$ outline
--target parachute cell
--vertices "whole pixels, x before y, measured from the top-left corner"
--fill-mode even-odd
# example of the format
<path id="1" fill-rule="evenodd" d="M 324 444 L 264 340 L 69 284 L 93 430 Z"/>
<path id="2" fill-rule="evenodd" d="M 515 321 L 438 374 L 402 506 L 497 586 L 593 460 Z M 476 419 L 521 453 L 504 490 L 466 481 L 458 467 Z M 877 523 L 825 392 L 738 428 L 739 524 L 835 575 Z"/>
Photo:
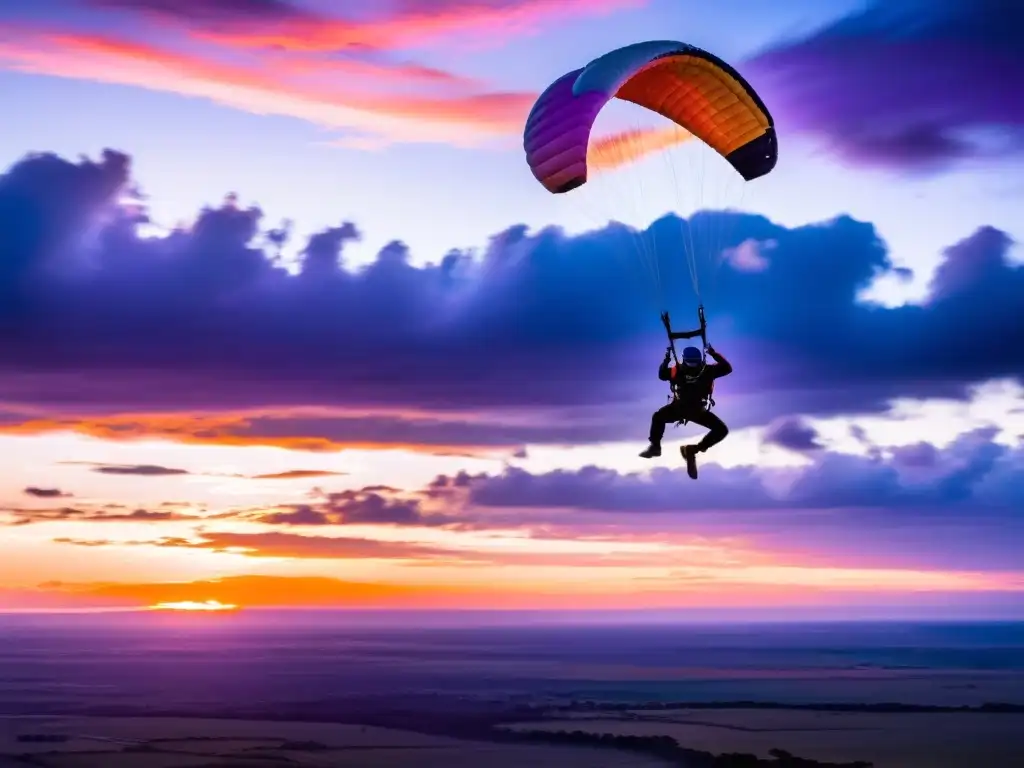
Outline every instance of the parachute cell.
<path id="1" fill-rule="evenodd" d="M 558 195 L 582 186 L 588 180 L 587 151 L 592 127 L 600 111 L 614 97 L 634 104 L 664 116 L 705 143 L 725 159 L 747 182 L 769 173 L 777 162 L 777 144 L 773 120 L 764 103 L 742 76 L 721 59 L 694 46 L 674 41 L 650 41 L 619 48 L 558 79 L 541 94 L 531 111 L 524 128 L 524 147 L 533 176 L 549 191 Z"/>

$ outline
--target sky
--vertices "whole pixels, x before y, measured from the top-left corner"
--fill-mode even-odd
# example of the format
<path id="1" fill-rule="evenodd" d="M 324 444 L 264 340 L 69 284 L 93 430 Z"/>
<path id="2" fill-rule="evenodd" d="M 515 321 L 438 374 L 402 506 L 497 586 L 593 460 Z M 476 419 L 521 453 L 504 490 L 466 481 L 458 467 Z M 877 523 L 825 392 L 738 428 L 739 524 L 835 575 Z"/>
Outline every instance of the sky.
<path id="1" fill-rule="evenodd" d="M 0 0 L 0 452 L 0 610 L 93 609 L 212 599 L 245 607 L 540 609 L 776 610 L 780 616 L 917 614 L 1003 618 L 1024 616 L 1024 229 L 1024 54 L 1013 38 L 1023 10 L 1002 0 L 785 0 L 397 0 L 377 4 L 316 0 Z M 523 124 L 536 97 L 558 77 L 623 44 L 666 37 L 702 47 L 734 65 L 769 106 L 779 137 L 778 167 L 746 185 L 700 141 L 681 135 L 661 152 L 641 140 L 634 163 L 607 162 L 579 191 L 553 197 L 531 176 L 522 147 Z M 688 325 L 703 300 L 711 339 L 735 367 L 717 386 L 715 410 L 731 427 L 727 440 L 702 456 L 699 481 L 688 478 L 675 448 L 700 433 L 692 426 L 669 429 L 663 458 L 641 460 L 651 412 L 666 401 L 656 374 L 665 346 L 660 311 Z M 590 144 L 623 148 L 623 132 L 664 129 L 653 114 L 618 101 L 599 115 Z"/>

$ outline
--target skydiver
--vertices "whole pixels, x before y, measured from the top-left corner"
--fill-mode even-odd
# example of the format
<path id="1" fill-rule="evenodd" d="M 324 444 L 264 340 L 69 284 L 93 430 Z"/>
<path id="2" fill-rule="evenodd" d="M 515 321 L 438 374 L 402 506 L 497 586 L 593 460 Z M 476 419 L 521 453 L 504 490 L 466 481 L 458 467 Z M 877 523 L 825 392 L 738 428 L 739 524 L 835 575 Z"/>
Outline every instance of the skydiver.
<path id="1" fill-rule="evenodd" d="M 699 348 L 691 346 L 683 349 L 680 365 L 671 365 L 672 347 L 667 350 L 658 372 L 659 380 L 671 382 L 673 400 L 652 415 L 648 447 L 638 455 L 644 458 L 653 458 L 661 455 L 661 443 L 667 424 L 677 422 L 691 422 L 705 427 L 709 430 L 697 444 L 681 446 L 680 451 L 687 464 L 687 472 L 691 478 L 697 479 L 696 454 L 704 451 L 723 440 L 729 433 L 727 425 L 716 415 L 709 410 L 711 396 L 715 379 L 731 374 L 733 369 L 730 363 L 709 344 L 706 352 L 716 363 L 707 364 Z"/>

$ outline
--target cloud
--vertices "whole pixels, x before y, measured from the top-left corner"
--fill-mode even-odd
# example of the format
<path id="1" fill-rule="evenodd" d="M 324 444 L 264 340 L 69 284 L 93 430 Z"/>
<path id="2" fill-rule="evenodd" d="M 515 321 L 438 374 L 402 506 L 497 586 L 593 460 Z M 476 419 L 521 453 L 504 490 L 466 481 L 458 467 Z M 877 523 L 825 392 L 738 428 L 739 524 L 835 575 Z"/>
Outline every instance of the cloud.
<path id="1" fill-rule="evenodd" d="M 90 540 L 63 538 L 58 542 L 83 546 L 101 546 L 124 545 L 206 549 L 217 552 L 236 551 L 251 557 L 316 559 L 381 559 L 396 560 L 433 558 L 451 554 L 451 550 L 412 543 L 387 541 L 367 538 L 351 537 L 310 536 L 274 531 L 256 533 L 224 532 L 205 532 L 195 540 L 178 537 L 164 537 L 150 541 L 138 541 Z"/>
<path id="2" fill-rule="evenodd" d="M 0 178 L 0 427 L 12 434 L 71 429 L 112 439 L 158 435 L 185 440 L 327 449 L 343 444 L 429 444 L 446 447 L 600 442 L 642 435 L 648 415 L 664 394 L 654 372 L 662 350 L 655 310 L 630 280 L 620 255 L 631 252 L 634 235 L 618 225 L 571 238 L 555 228 L 532 233 L 520 225 L 498 234 L 480 255 L 452 253 L 439 263 L 414 267 L 402 243 L 387 245 L 372 264 L 358 270 L 344 268 L 344 248 L 359 235 L 350 224 L 313 235 L 304 249 L 298 275 L 285 272 L 257 246 L 262 214 L 231 201 L 203 211 L 191 229 L 143 239 L 136 231 L 138 215 L 114 204 L 130 183 L 130 158 L 108 150 L 99 161 L 70 162 L 51 155 L 29 155 Z M 893 268 L 873 226 L 847 217 L 790 229 L 750 214 L 711 212 L 684 222 L 669 216 L 654 223 L 646 238 L 665 253 L 679 253 L 687 225 L 733 233 L 725 248 L 751 241 L 776 243 L 760 254 L 769 264 L 757 272 L 722 260 L 706 301 L 713 340 L 737 368 L 717 394 L 718 410 L 734 428 L 795 413 L 824 414 L 879 410 L 895 397 L 963 396 L 970 384 L 1024 372 L 1024 324 L 1019 322 L 1019 297 L 1024 294 L 1024 267 L 1010 262 L 1011 239 L 999 230 L 984 227 L 946 250 L 923 303 L 890 309 L 859 303 L 861 290 Z M 684 266 L 665 256 L 664 284 L 671 295 L 686 296 Z M 970 360 L 950 365 L 950 349 L 971 349 Z M 394 349 L 416 349 L 416 361 L 395 357 Z M 600 376 L 580 361 L 600 360 Z"/>
<path id="3" fill-rule="evenodd" d="M 25 488 L 22 492 L 26 495 L 38 498 L 46 498 L 46 499 L 71 497 L 72 494 L 64 492 L 57 488 L 43 488 L 30 486 Z"/>
<path id="4" fill-rule="evenodd" d="M 321 503 L 295 505 L 258 515 L 251 519 L 270 525 L 378 525 L 436 527 L 451 526 L 466 522 L 464 518 L 454 515 L 426 510 L 420 499 L 403 497 L 390 492 L 372 488 L 326 494 L 326 499 Z"/>
<path id="5" fill-rule="evenodd" d="M 100 474 L 113 475 L 128 475 L 154 477 L 161 476 L 177 476 L 191 474 L 186 470 L 166 467 L 155 465 L 102 465 L 93 467 L 92 471 Z"/>
<path id="6" fill-rule="evenodd" d="M 388 559 L 428 567 L 469 567 L 488 564 L 557 567 L 678 568 L 680 563 L 712 567 L 900 569 L 971 573 L 1024 573 L 1024 553 L 1019 546 L 1024 526 L 1017 513 L 1024 501 L 1024 446 L 995 442 L 998 429 L 985 428 L 967 432 L 945 447 L 923 443 L 891 447 L 871 445 L 860 455 L 831 451 L 820 436 L 799 421 L 780 421 L 767 430 L 781 442 L 806 453 L 803 467 L 705 466 L 696 484 L 680 469 L 657 468 L 647 474 L 627 474 L 596 467 L 535 473 L 511 466 L 499 473 L 441 475 L 419 490 L 402 491 L 380 485 L 333 493 L 313 491 L 309 502 L 254 509 L 228 509 L 211 514 L 169 504 L 154 510 L 91 506 L 4 510 L 8 526 L 56 522 L 189 522 L 203 525 L 193 539 L 176 534 L 134 541 L 66 535 L 61 542 L 86 546 L 152 546 L 242 553 L 254 557 L 333 559 Z M 391 528 L 380 547 L 362 543 L 368 528 Z M 399 531 L 408 539 L 392 549 L 388 539 Z M 345 526 L 357 526 L 360 535 L 344 535 Z"/>
<path id="7" fill-rule="evenodd" d="M 109 546 L 113 543 L 109 540 L 102 539 L 96 540 L 91 540 L 77 539 L 69 537 L 58 537 L 53 539 L 54 543 L 71 544 L 86 547 L 104 547 Z"/>
<path id="8" fill-rule="evenodd" d="M 762 272 L 770 266 L 769 258 L 765 254 L 778 244 L 772 240 L 762 242 L 752 239 L 747 239 L 734 248 L 725 249 L 722 254 L 722 258 L 728 262 L 736 271 L 745 272 Z"/>
<path id="9" fill-rule="evenodd" d="M 189 504 L 164 501 L 157 510 L 139 509 L 127 511 L 125 505 L 115 504 L 49 508 L 5 507 L 0 510 L 9 516 L 11 525 L 58 521 L 88 522 L 165 521 L 239 521 L 270 526 L 380 526 L 464 529 L 487 526 L 469 514 L 451 508 L 439 509 L 431 508 L 429 494 L 416 495 L 386 486 L 375 485 L 357 489 L 329 493 L 315 488 L 307 494 L 313 501 L 297 504 L 284 504 L 271 508 L 231 508 L 216 512 L 209 512 Z M 57 490 L 28 488 L 25 493 L 36 498 L 49 499 L 73 496 Z M 295 479 L 330 476 L 335 472 L 296 472 Z M 277 475 L 257 476 L 276 479 L 293 473 L 281 473 Z M 228 477 L 248 478 L 244 475 L 224 475 Z M 505 521 L 499 527 L 512 527 Z"/>
<path id="10" fill-rule="evenodd" d="M 323 79 L 330 78 L 337 79 L 366 80 L 368 85 L 376 81 L 381 85 L 406 86 L 413 85 L 421 87 L 434 86 L 449 86 L 461 89 L 482 89 L 487 85 L 478 78 L 410 62 L 385 63 L 356 59 L 310 59 L 282 58 L 274 62 L 278 70 L 296 76 L 313 76 Z"/>
<path id="11" fill-rule="evenodd" d="M 693 561 L 686 551 L 667 548 L 660 552 L 617 555 L 518 552 L 460 553 L 453 550 L 436 552 L 442 562 L 461 555 L 467 557 L 466 565 L 490 566 L 499 563 L 509 566 L 614 567 L 618 565 L 633 568 L 654 565 L 662 572 L 655 577 L 627 579 L 628 591 L 603 585 L 588 590 L 571 581 L 550 584 L 539 590 L 528 578 L 453 585 L 436 582 L 418 587 L 404 584 L 347 584 L 350 594 L 347 598 L 331 587 L 334 579 L 314 579 L 320 599 L 306 593 L 307 584 L 298 578 L 240 576 L 215 582 L 164 584 L 158 589 L 193 595 L 179 599 L 214 599 L 227 602 L 217 585 L 227 581 L 240 585 L 268 587 L 247 602 L 237 599 L 230 601 L 244 606 L 334 604 L 338 607 L 360 601 L 384 602 L 388 595 L 419 593 L 425 598 L 415 607 L 426 608 L 460 595 L 461 607 L 479 606 L 510 608 L 518 604 L 533 607 L 588 607 L 611 608 L 667 606 L 800 604 L 815 595 L 829 594 L 833 602 L 865 594 L 884 601 L 883 594 L 1012 594 L 1020 589 L 1012 574 L 898 569 L 736 563 L 705 565 Z M 88 547 L 150 545 L 220 550 L 225 547 L 244 549 L 246 557 L 307 557 L 336 559 L 395 558 L 400 560 L 417 551 L 416 545 L 325 537 L 307 537 L 290 534 L 238 534 L 198 541 L 176 539 L 148 542 L 120 542 L 63 539 L 63 543 Z M 137 585 L 52 585 L 48 589 L 80 594 L 87 599 L 129 599 L 151 593 L 156 585 L 144 590 Z M 295 586 L 290 594 L 282 590 L 287 583 Z"/>
<path id="12" fill-rule="evenodd" d="M 33 590 L 0 590 L 0 604 L 11 608 L 106 606 L 150 606 L 158 603 L 214 599 L 223 603 L 252 607 L 392 607 L 396 608 L 465 607 L 467 599 L 478 598 L 482 607 L 488 605 L 487 599 L 493 600 L 493 591 L 465 585 L 430 586 L 352 581 L 320 576 L 289 576 L 239 575 L 216 579 L 172 582 L 66 583 L 46 583 Z"/>
<path id="13" fill-rule="evenodd" d="M 534 473 L 512 466 L 497 474 L 460 474 L 439 477 L 420 493 L 440 508 L 447 503 L 464 512 L 476 527 L 512 527 L 538 538 L 672 541 L 677 535 L 731 541 L 768 554 L 772 567 L 797 562 L 813 567 L 898 568 L 1024 573 L 1024 552 L 1017 543 L 1024 537 L 1024 522 L 1017 513 L 1024 501 L 1024 443 L 1014 447 L 994 441 L 994 427 L 967 432 L 945 447 L 923 444 L 895 447 L 872 445 L 861 455 L 835 452 L 824 447 L 806 452 L 804 467 L 704 466 L 696 483 L 681 469 L 656 468 L 648 473 L 627 474 L 597 467 Z M 809 445 L 811 434 L 798 433 L 797 446 Z M 749 566 L 749 554 L 738 558 Z"/>
<path id="14" fill-rule="evenodd" d="M 1018 84 L 1024 79 L 1024 53 L 1017 34 L 1024 24 L 1024 4 L 1002 0 L 880 0 L 801 39 L 784 42 L 760 54 L 750 63 L 751 73 L 780 122 L 780 130 L 800 131 L 823 138 L 838 154 L 859 165 L 870 164 L 901 170 L 935 171 L 962 161 L 1003 157 L 1024 151 L 1024 116 Z"/>
<path id="15" fill-rule="evenodd" d="M 385 560 L 420 566 L 479 566 L 502 565 L 569 567 L 629 567 L 650 566 L 658 563 L 667 566 L 678 562 L 678 554 L 669 547 L 647 547 L 651 551 L 633 552 L 534 552 L 504 548 L 498 549 L 441 547 L 411 542 L 390 541 L 368 538 L 301 534 L 276 531 L 251 533 L 204 531 L 198 538 L 166 537 L 150 540 L 123 541 L 108 539 L 79 539 L 68 537 L 54 538 L 56 543 L 87 547 L 132 546 L 152 546 L 164 548 L 202 549 L 220 553 L 233 553 L 254 558 L 279 558 L 299 560 Z M 612 545 L 605 543 L 605 548 L 610 550 Z"/>
<path id="16" fill-rule="evenodd" d="M 252 479 L 267 480 L 292 480 L 343 476 L 348 473 L 342 472 L 319 470 L 305 470 L 297 469 L 279 472 L 254 475 L 250 476 Z"/>
<path id="17" fill-rule="evenodd" d="M 315 15 L 289 0 L 206 0 L 201 3 L 180 3 L 173 0 L 85 0 L 84 4 L 99 9 L 127 10 L 200 24 L 220 25 L 225 23 L 260 24 L 274 24 L 297 19 L 316 19 Z"/>
<path id="18" fill-rule="evenodd" d="M 587 568 L 634 588 L 676 593 L 687 590 L 796 589 L 910 591 L 1021 590 L 1024 556 L 1019 544 L 1024 528 L 1017 512 L 1024 503 L 1024 446 L 996 443 L 996 428 L 976 429 L 947 445 L 874 446 L 863 455 L 836 453 L 804 423 L 780 421 L 769 429 L 779 441 L 799 449 L 810 446 L 804 467 L 779 469 L 706 465 L 696 484 L 680 470 L 657 469 L 648 474 L 624 474 L 594 467 L 534 474 L 512 466 L 495 475 L 463 473 L 439 477 L 417 492 L 374 486 L 331 494 L 316 492 L 308 504 L 180 518 L 205 523 L 193 536 L 174 535 L 124 541 L 114 534 L 95 537 L 63 535 L 57 541 L 69 546 L 158 548 L 207 551 L 224 557 L 299 560 L 378 560 L 445 573 L 454 568 Z M 62 509 L 22 512 L 24 521 L 161 519 L 138 512 L 99 509 L 96 515 Z M 387 538 L 343 534 L 345 525 L 392 527 Z M 245 524 L 249 530 L 219 530 L 214 519 L 226 526 Z M 448 529 L 427 535 L 423 527 Z M 389 539 L 401 530 L 403 540 Z"/>
<path id="19" fill-rule="evenodd" d="M 262 513 L 256 518 L 260 522 L 270 525 L 279 525 L 318 526 L 334 524 L 328 513 L 311 505 L 296 505 L 288 509 Z"/>
<path id="20" fill-rule="evenodd" d="M 293 607 L 348 609 L 413 609 L 416 623 L 463 624 L 503 621 L 495 612 L 509 612 L 505 621 L 522 624 L 524 616 L 517 611 L 529 610 L 528 621 L 570 622 L 595 620 L 619 622 L 647 618 L 643 609 L 660 608 L 688 609 L 668 616 L 659 612 L 653 618 L 750 620 L 752 614 L 766 619 L 864 616 L 871 615 L 870 606 L 884 606 L 881 616 L 922 616 L 928 618 L 955 615 L 971 619 L 1019 615 L 1019 598 L 1011 593 L 971 591 L 967 611 L 958 591 L 912 590 L 910 594 L 824 590 L 764 589 L 744 584 L 714 592 L 710 602 L 706 592 L 659 586 L 645 590 L 642 584 L 628 594 L 581 594 L 569 585 L 555 585 L 541 595 L 520 584 L 439 584 L 424 585 L 343 580 L 329 577 L 240 575 L 217 579 L 169 582 L 77 583 L 50 582 L 33 589 L 0 590 L 0 605 L 6 610 L 31 609 L 70 610 L 93 607 L 116 609 L 140 608 L 168 602 L 215 600 L 248 608 Z M 410 614 L 375 611 L 370 616 L 348 615 L 347 620 L 409 624 Z M 438 609 L 457 609 L 456 614 L 433 613 Z M 482 609 L 481 613 L 470 613 L 465 609 Z M 794 614 L 793 607 L 806 610 Z"/>
<path id="21" fill-rule="evenodd" d="M 810 464 L 800 469 L 760 469 L 748 466 L 725 468 L 711 464 L 702 469 L 699 482 L 693 483 L 683 470 L 658 468 L 647 474 L 624 474 L 594 466 L 536 474 L 512 467 L 497 475 L 462 475 L 438 478 L 428 490 L 435 497 L 466 495 L 470 504 L 483 507 L 537 508 L 565 508 L 622 513 L 698 513 L 713 510 L 752 510 L 837 509 L 924 510 L 992 508 L 1008 511 L 1018 509 L 1024 498 L 1024 447 L 1012 448 L 992 441 L 996 431 L 987 427 L 967 433 L 945 448 L 914 446 L 885 450 L 871 457 L 817 450 Z M 802 451 L 820 447 L 814 431 L 783 421 L 771 431 L 775 440 Z"/>
<path id="22" fill-rule="evenodd" d="M 0 589 L 0 604 L 13 607 L 146 606 L 164 602 L 213 599 L 223 603 L 246 607 L 395 608 L 421 609 L 448 608 L 535 608 L 546 603 L 579 606 L 580 596 L 570 595 L 553 602 L 520 587 L 499 585 L 436 584 L 422 585 L 396 583 L 355 581 L 315 576 L 238 575 L 217 579 L 173 582 L 77 583 L 52 583 L 40 585 L 38 589 L 6 592 Z"/>
<path id="23" fill-rule="evenodd" d="M 303 9 L 296 3 L 273 0 L 253 0 L 249 2 L 232 2 L 228 0 L 186 5 L 165 0 L 91 0 L 93 5 L 151 12 L 187 25 L 200 38 L 240 48 L 271 48 L 295 51 L 338 51 L 352 48 L 376 50 L 421 46 L 455 35 L 472 35 L 477 45 L 481 39 L 499 43 L 515 35 L 539 30 L 545 24 L 575 16 L 599 15 L 643 5 L 643 0 L 440 0 L 406 0 L 376 9 L 371 13 L 366 3 L 341 0 L 333 4 L 330 16 Z"/>
<path id="24" fill-rule="evenodd" d="M 180 52 L 171 48 L 104 35 L 73 32 L 44 32 L 18 27 L 0 31 L 0 66 L 20 71 L 145 88 L 207 99 L 227 106 L 259 114 L 284 115 L 342 131 L 349 135 L 394 140 L 474 144 L 518 133 L 536 94 L 529 92 L 470 91 L 451 94 L 409 93 L 409 86 L 423 85 L 423 69 L 413 68 L 413 79 L 403 78 L 400 71 L 386 74 L 404 88 L 381 91 L 380 76 L 387 67 L 364 62 L 353 64 L 332 79 L 321 77 L 332 68 L 339 70 L 346 64 L 338 61 L 321 70 L 308 62 L 282 63 L 273 58 L 255 65 L 229 64 L 213 55 Z M 358 80 L 358 75 L 372 75 L 368 83 Z M 428 78 L 433 85 L 441 84 L 442 78 Z M 408 74 L 409 65 L 399 65 Z"/>
<path id="25" fill-rule="evenodd" d="M 764 443 L 774 445 L 796 452 L 802 452 L 818 450 L 823 447 L 816 430 L 800 418 L 789 417 L 777 420 L 767 427 L 764 437 Z"/>
<path id="26" fill-rule="evenodd" d="M 603 14 L 641 5 L 643 0 L 519 0 L 480 3 L 464 0 L 424 3 L 405 2 L 372 8 L 365 3 L 337 3 L 325 14 L 284 1 L 173 3 L 163 0 L 87 0 L 84 15 L 65 16 L 57 27 L 0 21 L 0 67 L 39 74 L 131 86 L 201 98 L 248 112 L 293 117 L 343 132 L 338 144 L 358 147 L 400 141 L 477 145 L 517 135 L 537 94 L 532 91 L 495 91 L 475 73 L 459 74 L 411 61 L 399 51 L 467 39 L 503 43 L 513 35 L 533 32 L 554 21 L 581 15 Z"/>
<path id="27" fill-rule="evenodd" d="M 0 404 L 0 430 L 12 434 L 34 434 L 53 431 L 70 431 L 110 441 L 156 438 L 184 443 L 244 446 L 269 445 L 307 452 L 333 452 L 343 448 L 374 448 L 382 446 L 440 454 L 475 456 L 527 442 L 547 442 L 553 433 L 550 416 L 502 413 L 498 410 L 448 413 L 411 410 L 395 406 L 378 409 L 313 406 L 256 407 L 242 411 L 217 410 L 205 413 L 132 413 L 123 411 L 143 404 L 148 408 L 168 408 L 167 398 L 155 391 L 156 399 L 146 402 L 123 400 L 116 404 L 108 401 L 88 415 L 65 409 L 53 410 L 44 418 L 38 409 Z M 569 427 L 584 443 L 616 433 L 605 424 L 581 424 Z M 179 402 L 179 407 L 234 408 L 240 403 L 232 397 L 195 403 Z M 220 473 L 198 473 L 207 476 L 237 476 Z M 136 392 L 136 397 L 148 398 L 148 394 Z M 236 391 L 245 400 L 249 396 Z"/>
<path id="28" fill-rule="evenodd" d="M 125 512 L 105 508 L 87 507 L 61 507 L 44 509 L 16 508 L 0 508 L 0 513 L 6 514 L 10 518 L 6 525 L 21 526 L 49 522 L 86 522 L 90 523 L 131 522 L 140 522 L 197 521 L 205 519 L 216 519 L 185 513 L 170 509 L 153 510 L 140 508 Z"/>
<path id="29" fill-rule="evenodd" d="M 345 476 L 346 472 L 322 470 L 311 470 L 299 469 L 251 475 L 235 473 L 193 471 L 184 469 L 153 465 L 108 464 L 85 461 L 61 461 L 61 465 L 78 466 L 88 466 L 92 472 L 107 475 L 155 477 L 180 476 L 192 476 L 263 480 L 298 480 Z M 116 429 L 106 436 L 110 437 L 119 432 L 124 437 L 160 434 L 159 426 L 152 426 L 148 429 L 142 428 L 135 430 Z M 197 424 L 195 432 L 202 432 L 203 428 Z M 107 428 L 111 426 L 108 421 Z"/>

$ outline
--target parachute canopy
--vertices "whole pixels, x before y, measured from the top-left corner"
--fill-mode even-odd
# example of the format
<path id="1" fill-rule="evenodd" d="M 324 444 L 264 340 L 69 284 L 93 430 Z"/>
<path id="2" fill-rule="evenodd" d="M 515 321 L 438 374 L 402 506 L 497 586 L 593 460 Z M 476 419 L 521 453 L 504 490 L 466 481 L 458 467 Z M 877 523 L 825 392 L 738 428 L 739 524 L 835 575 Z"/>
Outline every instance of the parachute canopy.
<path id="1" fill-rule="evenodd" d="M 543 92 L 532 109 L 524 128 L 524 147 L 532 173 L 548 191 L 559 195 L 586 184 L 588 171 L 587 152 L 592 127 L 599 113 L 612 98 L 624 100 L 662 115 L 707 144 L 748 181 L 769 173 L 777 162 L 777 143 L 773 120 L 757 93 L 732 67 L 715 56 L 696 47 L 677 41 L 652 41 L 633 44 L 608 53 L 558 79 Z"/>

